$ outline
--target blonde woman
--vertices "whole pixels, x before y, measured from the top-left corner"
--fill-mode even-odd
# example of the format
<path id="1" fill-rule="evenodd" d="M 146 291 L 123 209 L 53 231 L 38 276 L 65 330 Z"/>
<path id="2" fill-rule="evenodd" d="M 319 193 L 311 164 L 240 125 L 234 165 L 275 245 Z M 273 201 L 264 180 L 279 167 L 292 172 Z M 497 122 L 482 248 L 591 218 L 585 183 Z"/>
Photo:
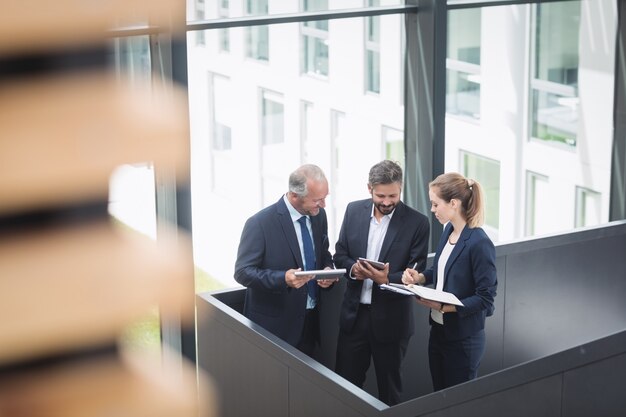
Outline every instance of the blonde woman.
<path id="1" fill-rule="evenodd" d="M 497 283 L 494 245 L 481 227 L 484 214 L 484 198 L 482 188 L 478 182 L 456 173 L 447 173 L 439 176 L 429 184 L 429 197 L 431 201 L 431 212 L 445 226 L 431 267 L 420 273 L 410 268 L 405 270 L 401 280 L 406 284 L 431 285 L 438 289 L 453 293 L 463 303 L 463 307 L 419 299 L 418 303 L 430 309 L 429 364 L 434 391 L 440 390 L 475 378 L 485 349 L 485 318 L 493 314 Z"/>

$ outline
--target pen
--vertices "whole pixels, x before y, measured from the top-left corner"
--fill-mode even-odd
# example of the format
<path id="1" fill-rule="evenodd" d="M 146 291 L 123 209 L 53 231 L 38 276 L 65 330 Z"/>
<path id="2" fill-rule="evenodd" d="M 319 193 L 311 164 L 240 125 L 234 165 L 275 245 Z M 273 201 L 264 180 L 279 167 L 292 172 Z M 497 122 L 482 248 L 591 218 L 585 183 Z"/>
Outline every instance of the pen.
<path id="1" fill-rule="evenodd" d="M 415 270 L 416 266 L 417 266 L 418 262 L 415 262 L 412 268 L 413 269 Z"/>

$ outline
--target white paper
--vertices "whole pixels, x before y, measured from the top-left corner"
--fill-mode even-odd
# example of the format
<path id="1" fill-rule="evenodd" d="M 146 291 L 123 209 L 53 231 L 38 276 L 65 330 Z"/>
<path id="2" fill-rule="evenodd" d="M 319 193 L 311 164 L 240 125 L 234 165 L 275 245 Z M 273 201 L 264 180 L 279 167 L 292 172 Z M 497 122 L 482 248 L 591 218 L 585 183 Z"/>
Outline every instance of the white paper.
<path id="1" fill-rule="evenodd" d="M 419 286 L 415 285 L 409 286 L 401 284 L 389 283 L 391 284 L 382 284 L 380 288 L 407 295 L 417 296 L 429 300 L 436 301 L 442 303 L 463 306 L 462 302 L 453 294 L 445 291 L 440 291 L 427 287 Z"/>

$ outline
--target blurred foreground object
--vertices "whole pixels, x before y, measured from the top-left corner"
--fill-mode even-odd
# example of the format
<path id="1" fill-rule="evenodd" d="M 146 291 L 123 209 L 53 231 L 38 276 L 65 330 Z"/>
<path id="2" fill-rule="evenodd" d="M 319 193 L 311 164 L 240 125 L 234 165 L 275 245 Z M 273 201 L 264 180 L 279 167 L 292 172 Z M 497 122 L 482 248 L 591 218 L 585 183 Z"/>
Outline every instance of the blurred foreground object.
<path id="1" fill-rule="evenodd" d="M 146 89 L 109 71 L 106 65 L 108 29 L 143 20 L 171 34 L 177 22 L 184 22 L 184 1 L 115 0 L 95 1 L 61 0 L 9 1 L 0 17 L 0 416 L 20 417 L 57 416 L 210 417 L 216 414 L 213 393 L 204 375 L 197 375 L 193 365 L 176 353 L 152 357 L 148 352 L 126 351 L 118 342 L 125 328 L 158 305 L 161 318 L 173 317 L 192 329 L 194 324 L 193 271 L 190 237 L 181 231 L 161 228 L 157 242 L 114 223 L 107 212 L 110 174 L 121 164 L 147 163 L 165 171 L 178 181 L 187 179 L 189 152 L 187 105 L 185 93 L 164 82 L 152 82 Z M 198 380 L 210 388 L 198 395 Z"/>

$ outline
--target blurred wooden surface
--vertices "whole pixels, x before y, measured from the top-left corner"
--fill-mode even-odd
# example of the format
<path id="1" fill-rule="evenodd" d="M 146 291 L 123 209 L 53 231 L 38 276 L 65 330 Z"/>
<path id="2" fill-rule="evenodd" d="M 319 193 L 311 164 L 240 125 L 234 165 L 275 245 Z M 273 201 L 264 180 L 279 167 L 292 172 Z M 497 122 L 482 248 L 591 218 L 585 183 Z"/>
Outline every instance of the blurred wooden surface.
<path id="1" fill-rule="evenodd" d="M 180 180 L 188 175 L 189 134 L 186 95 L 174 88 L 163 88 L 161 83 L 146 84 L 130 83 L 111 74 L 100 71 L 87 73 L 31 77 L 0 85 L 0 214 L 38 207 L 73 204 L 79 201 L 94 199 L 106 199 L 110 176 L 115 167 L 127 163 L 152 162 L 174 172 Z"/>
<path id="2" fill-rule="evenodd" d="M 109 30 L 115 28 L 148 24 L 159 27 L 166 31 L 181 31 L 185 22 L 185 2 L 178 0 L 95 0 L 91 1 L 79 0 L 9 0 L 2 2 L 2 13 L 0 13 L 0 55 L 21 54 L 29 54 L 61 48 L 76 47 L 101 42 Z"/>
<path id="3" fill-rule="evenodd" d="M 171 310 L 192 324 L 193 308 L 189 300 L 194 288 L 184 285 L 194 275 L 190 257 L 190 243 L 181 235 L 176 242 L 164 240 L 157 243 L 135 231 L 119 227 L 103 220 L 69 227 L 53 227 L 49 230 L 25 232 L 16 236 L 0 237 L 0 318 L 0 364 L 32 358 L 45 354 L 52 354 L 89 345 L 96 345 L 116 338 L 125 326 L 145 315 L 150 309 L 159 306 L 162 315 Z"/>
<path id="4" fill-rule="evenodd" d="M 143 355 L 125 353 L 121 355 L 113 355 L 22 372 L 8 376 L 0 375 L 0 417 L 86 417 L 90 416 L 141 417 L 171 417 L 194 416 L 215 417 L 215 403 L 212 392 L 204 392 L 198 400 L 195 371 L 187 364 L 183 364 L 182 370 L 172 371 L 157 358 Z"/>

